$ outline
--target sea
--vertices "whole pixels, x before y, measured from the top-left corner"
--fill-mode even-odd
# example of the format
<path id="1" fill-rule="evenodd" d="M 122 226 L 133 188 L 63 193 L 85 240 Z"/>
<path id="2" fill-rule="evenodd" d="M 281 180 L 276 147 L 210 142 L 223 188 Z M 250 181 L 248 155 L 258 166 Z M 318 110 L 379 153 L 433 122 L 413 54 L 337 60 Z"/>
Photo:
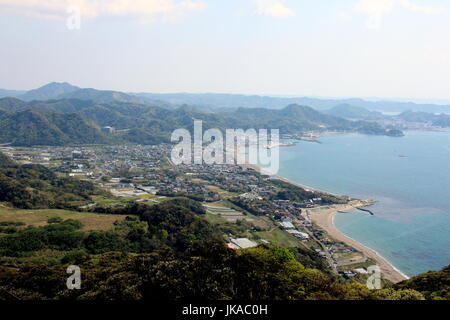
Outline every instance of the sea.
<path id="1" fill-rule="evenodd" d="M 280 166 L 278 174 L 294 182 L 329 192 L 341 194 L 361 199 L 373 199 L 378 202 L 369 209 L 375 213 L 374 216 L 358 210 L 337 214 L 334 219 L 335 226 L 344 234 L 375 250 L 405 275 L 410 276 L 430 270 L 438 270 L 450 263 L 450 132 L 407 131 L 404 137 L 393 137 L 356 134 L 331 134 L 322 136 L 319 143 L 300 141 L 294 146 L 279 148 L 280 156 Z"/>

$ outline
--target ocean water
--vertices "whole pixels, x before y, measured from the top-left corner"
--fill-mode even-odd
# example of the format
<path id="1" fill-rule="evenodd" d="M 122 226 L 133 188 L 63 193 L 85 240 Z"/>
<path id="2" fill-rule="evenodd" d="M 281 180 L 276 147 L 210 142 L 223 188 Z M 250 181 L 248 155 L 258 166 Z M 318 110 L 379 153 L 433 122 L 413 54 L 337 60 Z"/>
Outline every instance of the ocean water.
<path id="1" fill-rule="evenodd" d="M 370 208 L 374 212 L 375 216 L 359 211 L 337 214 L 334 220 L 336 227 L 345 234 L 378 252 L 406 275 L 410 276 L 430 270 L 436 270 L 450 264 L 450 132 L 421 132 L 411 131 L 401 138 L 347 134 L 328 135 L 320 138 L 322 144 L 300 141 L 296 146 L 280 148 L 280 168 L 278 174 L 295 182 L 331 192 L 347 195 L 358 198 L 372 198 L 378 203 Z"/>

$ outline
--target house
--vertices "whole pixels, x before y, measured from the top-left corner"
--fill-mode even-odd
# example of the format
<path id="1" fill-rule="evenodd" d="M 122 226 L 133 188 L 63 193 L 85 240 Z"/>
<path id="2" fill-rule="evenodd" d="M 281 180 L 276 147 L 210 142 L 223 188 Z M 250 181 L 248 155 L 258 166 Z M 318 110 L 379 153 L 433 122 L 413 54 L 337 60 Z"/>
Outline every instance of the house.
<path id="1" fill-rule="evenodd" d="M 104 126 L 106 127 L 102 127 L 101 131 L 104 133 L 108 134 L 112 134 L 116 131 L 115 130 L 113 127 L 109 126 Z"/>
<path id="2" fill-rule="evenodd" d="M 295 229 L 295 226 L 289 221 L 285 220 L 281 222 L 280 221 L 280 225 L 285 229 Z"/>
<path id="3" fill-rule="evenodd" d="M 306 233 L 301 232 L 297 230 L 289 229 L 291 230 L 285 230 L 289 233 L 300 239 L 304 240 L 309 239 L 309 235 Z"/>

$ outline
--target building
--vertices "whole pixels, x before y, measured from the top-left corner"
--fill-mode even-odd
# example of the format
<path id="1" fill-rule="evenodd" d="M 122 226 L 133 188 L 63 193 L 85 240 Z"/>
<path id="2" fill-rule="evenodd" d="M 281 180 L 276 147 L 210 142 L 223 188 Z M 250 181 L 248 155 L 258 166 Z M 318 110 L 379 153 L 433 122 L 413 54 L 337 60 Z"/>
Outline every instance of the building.
<path id="1" fill-rule="evenodd" d="M 103 133 L 109 134 L 113 134 L 115 132 L 115 128 L 110 126 L 104 126 L 106 127 L 102 127 L 102 129 L 101 129 Z"/>
<path id="2" fill-rule="evenodd" d="M 285 221 L 280 222 L 280 225 L 285 229 L 295 229 L 295 226 L 289 221 L 285 220 Z"/>
<path id="3" fill-rule="evenodd" d="M 257 245 L 257 243 L 248 239 L 249 238 L 239 238 L 237 239 L 231 239 L 231 243 L 236 246 L 240 249 L 250 248 L 258 246 Z"/>
<path id="4" fill-rule="evenodd" d="M 301 232 L 297 230 L 289 229 L 291 230 L 285 230 L 289 233 L 300 239 L 304 240 L 309 239 L 309 235 L 307 233 Z"/>

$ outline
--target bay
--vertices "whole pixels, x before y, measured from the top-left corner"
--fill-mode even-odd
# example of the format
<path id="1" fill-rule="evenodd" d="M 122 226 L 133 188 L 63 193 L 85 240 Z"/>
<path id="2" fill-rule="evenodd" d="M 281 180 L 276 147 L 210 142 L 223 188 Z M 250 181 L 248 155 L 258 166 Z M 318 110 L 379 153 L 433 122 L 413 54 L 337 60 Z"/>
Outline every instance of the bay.
<path id="1" fill-rule="evenodd" d="M 280 168 L 278 174 L 292 181 L 319 189 L 363 199 L 370 198 L 378 202 L 369 209 L 375 212 L 375 217 L 359 211 L 338 214 L 334 220 L 337 228 L 345 234 L 378 252 L 406 275 L 410 276 L 430 270 L 437 270 L 450 263 L 450 132 L 428 132 L 410 131 L 400 138 L 354 134 L 330 134 L 320 138 L 321 144 L 301 141 L 296 146 L 280 148 Z"/>

